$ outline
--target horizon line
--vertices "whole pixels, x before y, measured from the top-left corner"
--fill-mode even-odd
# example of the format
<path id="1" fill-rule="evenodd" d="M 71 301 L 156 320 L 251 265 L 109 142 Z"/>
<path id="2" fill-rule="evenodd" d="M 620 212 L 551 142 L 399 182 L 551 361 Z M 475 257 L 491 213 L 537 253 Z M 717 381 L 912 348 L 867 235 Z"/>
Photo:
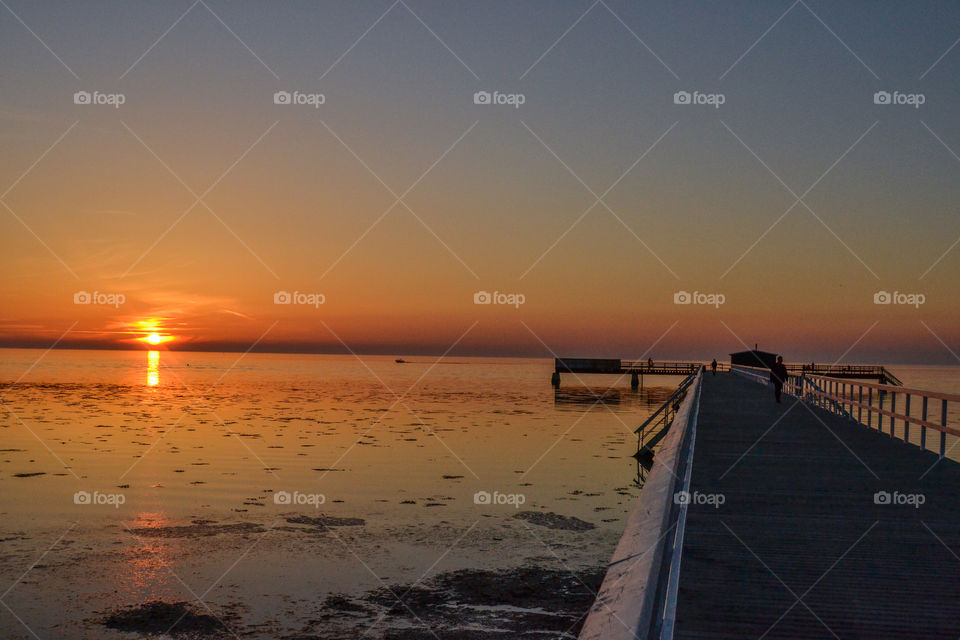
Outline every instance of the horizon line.
<path id="1" fill-rule="evenodd" d="M 482 353 L 472 349 L 465 352 L 421 351 L 398 351 L 378 349 L 350 349 L 333 347 L 318 349 L 290 348 L 242 348 L 227 344 L 220 348 L 203 347 L 178 349 L 116 345 L 83 346 L 67 345 L 4 344 L 0 342 L 0 349 L 12 349 L 62 351 L 105 351 L 140 352 L 161 351 L 175 353 L 232 353 L 255 354 L 300 355 L 329 355 L 403 357 L 428 357 L 441 359 L 445 357 L 507 359 L 531 359 L 554 360 L 556 356 L 552 354 L 535 354 L 528 352 L 507 354 L 503 353 Z M 960 364 L 908 361 L 840 360 L 835 365 L 858 364 L 921 366 L 960 366 Z M 658 357 L 654 361 L 700 361 L 708 364 L 713 358 L 679 357 Z M 591 356 L 565 356 L 603 359 L 631 359 L 595 355 Z M 812 359 L 807 358 L 789 361 L 793 363 L 804 363 Z M 828 357 L 813 360 L 833 360 Z M 719 364 L 725 362 L 718 359 Z"/>

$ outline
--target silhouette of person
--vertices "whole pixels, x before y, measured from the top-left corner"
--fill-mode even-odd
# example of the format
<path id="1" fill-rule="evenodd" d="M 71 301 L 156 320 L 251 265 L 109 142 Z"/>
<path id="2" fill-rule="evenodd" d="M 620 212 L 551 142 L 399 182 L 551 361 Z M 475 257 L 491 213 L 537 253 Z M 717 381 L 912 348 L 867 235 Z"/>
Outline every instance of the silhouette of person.
<path id="1" fill-rule="evenodd" d="M 714 376 L 716 375 L 718 363 L 717 363 L 716 359 L 713 359 L 710 366 L 712 371 L 712 375 Z"/>
<path id="2" fill-rule="evenodd" d="M 648 360 L 648 366 L 652 368 L 654 363 L 652 357 L 649 357 Z"/>
<path id="3" fill-rule="evenodd" d="M 777 356 L 776 362 L 771 366 L 770 380 L 774 386 L 776 403 L 781 403 L 782 386 L 786 383 L 788 377 L 788 373 L 784 364 L 782 356 Z"/>

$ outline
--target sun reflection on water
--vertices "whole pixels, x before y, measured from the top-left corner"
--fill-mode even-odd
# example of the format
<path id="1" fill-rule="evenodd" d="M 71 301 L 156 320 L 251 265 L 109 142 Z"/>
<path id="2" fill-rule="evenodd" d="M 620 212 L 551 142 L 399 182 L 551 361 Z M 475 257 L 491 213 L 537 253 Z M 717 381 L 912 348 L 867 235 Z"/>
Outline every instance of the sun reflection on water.
<path id="1" fill-rule="evenodd" d="M 147 355 L 147 386 L 157 386 L 159 383 L 159 351 L 150 350 Z"/>
<path id="2" fill-rule="evenodd" d="M 171 578 L 174 552 L 167 538 L 150 536 L 148 530 L 170 526 L 169 518 L 162 512 L 143 512 L 137 514 L 132 522 L 126 525 L 127 533 L 131 534 L 123 550 L 124 561 L 114 576 L 122 604 L 131 604 L 154 600 L 162 600 L 176 597 L 178 592 Z"/>

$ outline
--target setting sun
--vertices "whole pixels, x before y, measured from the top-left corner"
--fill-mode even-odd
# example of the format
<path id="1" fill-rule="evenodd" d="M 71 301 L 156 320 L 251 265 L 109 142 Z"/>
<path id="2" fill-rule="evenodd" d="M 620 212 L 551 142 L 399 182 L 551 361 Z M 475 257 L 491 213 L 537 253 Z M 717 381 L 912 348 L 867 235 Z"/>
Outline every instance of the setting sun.
<path id="1" fill-rule="evenodd" d="M 152 346 L 155 346 L 172 340 L 175 338 L 170 335 L 153 332 L 139 339 Z"/>
<path id="2" fill-rule="evenodd" d="M 174 336 L 164 332 L 164 329 L 159 318 L 148 318 L 143 320 L 139 320 L 134 323 L 134 332 L 138 334 L 137 341 L 145 343 L 149 345 L 154 346 L 174 340 Z"/>

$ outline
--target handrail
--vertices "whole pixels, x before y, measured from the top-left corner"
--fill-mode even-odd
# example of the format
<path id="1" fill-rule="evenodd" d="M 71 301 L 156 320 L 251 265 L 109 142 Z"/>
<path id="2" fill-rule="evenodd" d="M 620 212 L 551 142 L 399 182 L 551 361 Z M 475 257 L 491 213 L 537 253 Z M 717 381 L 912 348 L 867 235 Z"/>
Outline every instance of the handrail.
<path id="1" fill-rule="evenodd" d="M 765 367 L 754 367 L 747 365 L 731 365 L 730 372 L 735 375 L 739 375 L 768 386 L 771 384 L 770 379 L 770 369 Z M 801 377 L 789 374 L 783 386 L 782 391 L 788 395 L 796 396 L 800 395 Z"/>
<path id="2" fill-rule="evenodd" d="M 862 382 L 856 382 L 857 385 L 866 388 L 871 388 L 894 393 L 908 393 L 916 395 L 925 395 L 931 398 L 942 399 L 950 401 L 960 401 L 960 394 L 953 394 L 895 385 L 885 385 L 876 383 Z M 807 375 L 808 379 L 813 377 L 826 379 L 846 383 L 850 383 L 849 379 L 837 378 L 829 376 L 821 376 L 817 375 L 813 376 Z"/>
<path id="3" fill-rule="evenodd" d="M 660 413 L 672 405 L 679 395 L 681 395 L 696 377 L 698 371 L 694 371 L 683 380 L 678 387 L 657 410 L 646 419 L 633 433 L 641 434 L 645 429 L 647 425 L 651 423 Z"/>
<path id="4" fill-rule="evenodd" d="M 841 415 L 868 428 L 873 428 L 873 417 L 876 413 L 876 429 L 882 434 L 884 418 L 888 418 L 888 435 L 895 438 L 898 421 L 902 426 L 902 441 L 912 445 L 910 438 L 910 424 L 920 426 L 920 448 L 926 450 L 927 428 L 940 433 L 939 444 L 939 458 L 946 456 L 946 435 L 960 437 L 960 428 L 948 425 L 948 402 L 960 402 L 960 395 L 889 385 L 876 384 L 824 376 L 810 376 L 804 375 L 801 384 L 802 390 L 801 397 L 807 402 Z M 928 420 L 931 400 L 940 400 L 940 423 Z M 911 415 L 911 399 L 919 396 L 921 403 L 921 417 Z M 896 404 L 898 395 L 904 396 L 903 413 L 897 411 Z M 889 395 L 891 408 L 885 409 L 883 405 Z M 878 405 L 874 405 L 874 393 L 876 389 Z"/>
<path id="5" fill-rule="evenodd" d="M 668 545 L 661 571 L 661 588 L 658 588 L 658 606 L 662 602 L 662 607 L 657 607 L 661 614 L 653 622 L 651 635 L 662 640 L 673 640 L 679 591 L 681 562 L 689 500 L 679 500 L 679 495 L 689 496 L 692 476 L 693 460 L 701 394 L 703 369 L 701 369 L 698 383 L 692 391 L 694 399 L 687 407 L 685 443 L 681 449 L 681 459 L 676 468 L 676 473 L 682 473 L 681 492 L 674 495 L 674 501 L 679 507 L 675 509 L 673 541 Z"/>
<path id="6" fill-rule="evenodd" d="M 849 364 L 813 364 L 813 365 L 801 363 L 784 363 L 788 371 L 811 372 L 815 375 L 821 375 L 814 372 L 822 370 L 844 372 L 870 372 L 879 374 L 885 369 L 885 365 Z"/>
<path id="7" fill-rule="evenodd" d="M 815 376 L 834 377 L 877 377 L 898 386 L 902 384 L 898 377 L 882 365 L 850 364 L 823 364 L 785 363 L 788 372 L 796 374 L 803 374 Z"/>
<path id="8" fill-rule="evenodd" d="M 770 368 L 761 367 L 755 367 L 747 365 L 730 365 L 730 373 L 755 380 L 754 381 L 766 384 L 769 383 Z"/>
<path id="9" fill-rule="evenodd" d="M 652 363 L 652 367 L 686 369 L 695 369 L 703 365 L 703 362 L 685 361 L 671 361 L 659 360 Z M 621 368 L 629 368 L 650 366 L 650 362 L 646 360 L 621 360 Z"/>
<path id="10" fill-rule="evenodd" d="M 842 415 L 852 420 L 852 416 L 847 412 L 834 396 L 827 394 L 814 380 L 815 376 L 805 376 L 804 379 L 807 385 L 812 387 L 819 395 L 825 399 L 830 401 L 835 413 Z"/>
<path id="11" fill-rule="evenodd" d="M 745 365 L 731 365 L 729 372 L 746 377 L 757 378 L 761 377 L 759 372 L 766 372 L 769 376 L 769 369 L 766 368 L 756 367 Z M 767 377 L 764 377 L 763 381 L 768 381 Z"/>
<path id="12" fill-rule="evenodd" d="M 701 367 L 690 383 L 690 388 L 658 453 L 659 464 L 654 466 L 628 519 L 625 530 L 609 564 L 605 578 L 579 635 L 580 640 L 628 640 L 669 637 L 673 610 L 671 596 L 675 596 L 683 541 L 683 500 L 678 498 L 678 492 L 690 489 L 681 478 L 686 478 L 692 455 L 703 373 Z"/>

